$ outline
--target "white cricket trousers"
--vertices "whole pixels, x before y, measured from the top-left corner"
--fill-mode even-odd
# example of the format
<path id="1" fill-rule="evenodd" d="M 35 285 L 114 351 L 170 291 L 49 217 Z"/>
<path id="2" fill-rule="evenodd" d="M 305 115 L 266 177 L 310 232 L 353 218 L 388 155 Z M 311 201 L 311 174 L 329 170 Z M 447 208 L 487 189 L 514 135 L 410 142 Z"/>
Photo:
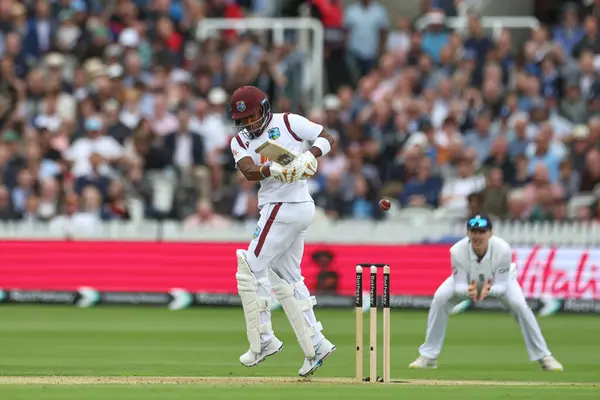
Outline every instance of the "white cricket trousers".
<path id="1" fill-rule="evenodd" d="M 434 359 L 438 358 L 442 348 L 445 336 L 447 323 L 452 309 L 457 304 L 467 298 L 454 296 L 454 277 L 450 276 L 439 286 L 434 295 L 429 312 L 425 343 L 419 347 L 420 355 Z M 517 280 L 513 278 L 509 282 L 506 293 L 499 299 L 503 304 L 515 317 L 520 326 L 530 361 L 535 361 L 547 356 L 551 355 L 534 314 L 527 304 L 522 290 Z"/>
<path id="2" fill-rule="evenodd" d="M 271 284 L 268 278 L 269 269 L 273 269 L 283 279 L 289 283 L 295 285 L 295 298 L 299 300 L 308 300 L 311 295 L 305 284 L 301 271 L 301 262 L 304 251 L 304 241 L 305 233 L 312 223 L 315 213 L 315 206 L 313 202 L 302 202 L 298 203 L 271 203 L 264 206 L 261 210 L 258 225 L 258 235 L 250 242 L 247 253 L 248 263 L 258 282 L 257 295 L 263 297 L 271 297 Z M 311 308 L 311 310 L 304 312 L 305 319 L 311 326 L 315 326 L 318 322 Z M 269 323 L 271 318 L 270 310 L 261 312 L 261 323 Z M 323 338 L 322 333 L 318 331 L 311 339 L 315 347 Z M 261 341 L 266 342 L 274 336 L 273 330 L 261 334 Z"/>

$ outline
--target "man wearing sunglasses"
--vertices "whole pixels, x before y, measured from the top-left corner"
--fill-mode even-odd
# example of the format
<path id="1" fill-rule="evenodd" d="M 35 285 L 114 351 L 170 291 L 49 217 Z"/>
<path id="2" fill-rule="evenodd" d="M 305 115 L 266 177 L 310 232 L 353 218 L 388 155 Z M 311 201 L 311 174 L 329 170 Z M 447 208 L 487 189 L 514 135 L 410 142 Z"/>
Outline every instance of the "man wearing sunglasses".
<path id="1" fill-rule="evenodd" d="M 469 298 L 473 301 L 481 301 L 488 297 L 496 297 L 515 316 L 520 326 L 530 360 L 539 362 L 542 369 L 548 371 L 562 371 L 564 367 L 551 355 L 536 318 L 526 302 L 523 292 L 517 280 L 516 268 L 512 264 L 512 251 L 510 245 L 504 240 L 492 234 L 492 222 L 487 215 L 476 215 L 467 221 L 467 237 L 456 243 L 450 250 L 453 274 L 440 285 L 436 291 L 430 307 L 425 343 L 419 347 L 420 356 L 408 367 L 413 368 L 437 368 L 437 360 L 443 345 L 448 319 L 452 309 L 459 302 Z"/>

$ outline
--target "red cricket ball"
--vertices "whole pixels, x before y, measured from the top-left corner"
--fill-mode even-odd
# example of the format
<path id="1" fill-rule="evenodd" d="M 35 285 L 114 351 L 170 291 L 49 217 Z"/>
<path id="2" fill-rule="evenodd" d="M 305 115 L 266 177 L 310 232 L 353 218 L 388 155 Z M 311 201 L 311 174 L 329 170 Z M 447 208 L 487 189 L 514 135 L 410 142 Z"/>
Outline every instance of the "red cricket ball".
<path id="1" fill-rule="evenodd" d="M 391 208 L 391 204 L 389 200 L 385 199 L 381 199 L 379 202 L 379 206 L 382 211 L 387 211 Z"/>

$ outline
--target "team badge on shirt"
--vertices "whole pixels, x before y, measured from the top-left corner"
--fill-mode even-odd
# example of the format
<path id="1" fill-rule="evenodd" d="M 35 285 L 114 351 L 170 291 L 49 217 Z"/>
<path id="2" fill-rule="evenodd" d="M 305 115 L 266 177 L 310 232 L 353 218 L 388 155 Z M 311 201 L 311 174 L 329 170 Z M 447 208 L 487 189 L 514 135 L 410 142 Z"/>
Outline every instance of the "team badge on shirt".
<path id="1" fill-rule="evenodd" d="M 261 228 L 257 226 L 255 230 L 253 235 L 253 239 L 257 239 L 260 236 Z"/>
<path id="2" fill-rule="evenodd" d="M 238 101 L 236 104 L 236 108 L 238 112 L 244 112 L 246 109 L 246 105 L 244 101 Z"/>
<path id="3" fill-rule="evenodd" d="M 278 139 L 279 138 L 281 134 L 279 128 L 277 127 L 273 128 L 272 128 L 268 131 L 268 135 L 269 139 L 274 140 Z"/>

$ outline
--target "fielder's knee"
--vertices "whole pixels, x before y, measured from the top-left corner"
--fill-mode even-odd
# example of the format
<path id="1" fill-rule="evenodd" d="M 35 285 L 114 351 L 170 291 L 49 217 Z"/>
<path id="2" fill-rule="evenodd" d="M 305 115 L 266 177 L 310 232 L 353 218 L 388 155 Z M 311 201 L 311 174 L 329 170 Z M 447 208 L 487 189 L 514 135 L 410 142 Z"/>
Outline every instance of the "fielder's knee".
<path id="1" fill-rule="evenodd" d="M 520 315 L 529 311 L 529 305 L 524 301 L 518 301 L 510 300 L 505 298 L 503 302 L 504 304 L 513 314 Z"/>
<path id="2" fill-rule="evenodd" d="M 445 306 L 449 303 L 453 296 L 453 292 L 452 291 L 444 290 L 445 288 L 443 287 L 439 287 L 434 294 L 432 301 L 432 306 L 436 306 L 441 307 Z"/>

